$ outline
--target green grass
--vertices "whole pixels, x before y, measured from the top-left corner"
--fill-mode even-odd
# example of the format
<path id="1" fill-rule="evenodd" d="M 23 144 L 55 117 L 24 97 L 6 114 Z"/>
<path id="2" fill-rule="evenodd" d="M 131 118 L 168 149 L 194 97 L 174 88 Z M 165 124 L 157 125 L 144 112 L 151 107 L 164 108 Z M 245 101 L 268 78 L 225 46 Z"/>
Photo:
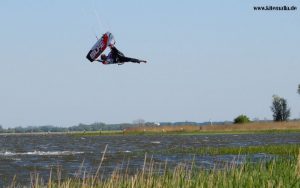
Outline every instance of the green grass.
<path id="1" fill-rule="evenodd" d="M 77 187 L 99 187 L 107 188 L 111 187 L 116 188 L 136 187 L 147 188 L 164 188 L 187 187 L 207 187 L 211 188 L 218 187 L 244 187 L 248 188 L 257 187 L 300 187 L 300 153 L 299 156 L 292 156 L 289 158 L 285 158 L 275 159 L 271 161 L 255 163 L 251 163 L 249 162 L 238 166 L 236 165 L 229 165 L 222 169 L 218 169 L 216 168 L 208 170 L 194 166 L 193 164 L 179 164 L 173 169 L 164 168 L 160 173 L 155 169 L 153 161 L 146 163 L 146 167 L 132 175 L 121 172 L 117 170 L 107 179 L 101 179 L 99 175 L 87 178 L 76 178 L 63 180 L 48 181 L 48 187 L 62 187 L 66 188 Z M 41 187 L 43 186 L 40 180 L 35 180 L 34 187 Z"/>
<path id="2" fill-rule="evenodd" d="M 255 146 L 240 148 L 206 148 L 205 153 L 200 149 L 198 150 L 184 151 L 187 152 L 218 154 L 243 154 L 258 153 L 262 152 L 279 155 L 285 157 L 277 157 L 270 161 L 262 161 L 255 163 L 249 161 L 241 165 L 234 163 L 229 163 L 222 168 L 207 169 L 195 165 L 193 161 L 186 163 L 180 163 L 174 168 L 168 168 L 167 162 L 157 165 L 151 158 L 150 160 L 145 157 L 144 167 L 130 175 L 127 170 L 123 171 L 116 169 L 110 177 L 103 180 L 101 166 L 105 156 L 105 151 L 102 157 L 100 164 L 96 172 L 88 175 L 85 172 L 82 178 L 76 177 L 64 179 L 57 178 L 60 176 L 60 171 L 56 176 L 51 174 L 50 178 L 45 181 L 41 180 L 38 175 L 32 176 L 31 187 L 39 188 L 40 187 L 71 188 L 76 187 L 119 188 L 133 187 L 150 188 L 163 188 L 190 187 L 194 188 L 199 187 L 244 187 L 248 188 L 257 187 L 300 187 L 300 145 L 287 145 Z M 18 183 L 14 179 L 10 187 L 17 187 Z"/>
<path id="3" fill-rule="evenodd" d="M 133 152 L 128 155 L 139 155 L 141 156 L 147 153 L 151 155 L 160 154 L 173 154 L 171 155 L 180 154 L 186 154 L 205 155 L 209 155 L 213 156 L 218 155 L 245 155 L 261 153 L 273 155 L 292 156 L 294 156 L 298 154 L 300 148 L 300 144 L 287 144 L 283 145 L 273 145 L 259 146 L 237 147 L 188 147 L 190 148 L 177 146 L 175 147 L 169 148 L 165 150 L 160 150 L 154 151 L 146 150 L 137 152 Z"/>

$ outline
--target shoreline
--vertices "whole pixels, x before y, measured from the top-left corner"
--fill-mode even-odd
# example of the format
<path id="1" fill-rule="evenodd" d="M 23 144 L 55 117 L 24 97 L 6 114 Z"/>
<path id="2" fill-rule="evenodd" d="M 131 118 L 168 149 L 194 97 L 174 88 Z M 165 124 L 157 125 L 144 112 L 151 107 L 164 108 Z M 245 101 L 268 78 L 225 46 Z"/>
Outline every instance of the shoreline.
<path id="1" fill-rule="evenodd" d="M 114 130 L 80 131 L 56 132 L 37 132 L 15 133 L 0 133 L 0 136 L 17 135 L 78 135 L 82 136 L 87 135 L 93 136 L 110 135 L 152 135 L 187 134 L 235 134 L 270 133 L 281 133 L 296 132 L 300 132 L 300 121 L 292 121 L 288 122 L 255 122 L 243 124 L 238 124 L 216 125 L 207 125 L 201 126 L 193 125 L 171 126 L 147 126 L 133 127 L 127 128 L 123 130 Z"/>

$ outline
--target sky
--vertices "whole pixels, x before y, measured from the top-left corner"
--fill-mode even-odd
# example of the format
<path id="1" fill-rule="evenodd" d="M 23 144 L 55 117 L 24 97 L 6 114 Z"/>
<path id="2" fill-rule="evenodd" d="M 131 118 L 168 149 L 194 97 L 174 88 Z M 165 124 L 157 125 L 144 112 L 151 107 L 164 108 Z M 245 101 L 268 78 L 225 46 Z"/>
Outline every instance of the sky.
<path id="1" fill-rule="evenodd" d="M 88 0 L 84 1 L 74 0 L 22 0 L 1 0 L 0 5 L 0 126 L 5 127 L 48 125 L 67 127 L 83 123 L 103 122 L 108 123 L 131 123 L 139 118 L 149 122 L 166 122 L 189 121 L 203 122 L 210 121 L 231 121 L 239 115 L 244 114 L 251 119 L 272 119 L 271 104 L 274 93 L 286 99 L 291 110 L 291 118 L 300 118 L 300 96 L 297 92 L 300 77 L 299 73 L 300 67 L 300 1 L 280 1 L 252 0 L 206 1 L 192 0 L 182 1 L 166 0 L 162 1 L 154 0 L 149 1 L 137 0 Z M 103 65 L 99 63 L 91 63 L 84 57 L 96 41 L 96 35 L 100 36 L 107 31 L 113 32 L 116 42 L 116 47 L 127 56 L 148 60 L 148 64 Z M 252 6 L 268 6 L 295 6 L 299 9 L 293 11 L 254 11 Z"/>

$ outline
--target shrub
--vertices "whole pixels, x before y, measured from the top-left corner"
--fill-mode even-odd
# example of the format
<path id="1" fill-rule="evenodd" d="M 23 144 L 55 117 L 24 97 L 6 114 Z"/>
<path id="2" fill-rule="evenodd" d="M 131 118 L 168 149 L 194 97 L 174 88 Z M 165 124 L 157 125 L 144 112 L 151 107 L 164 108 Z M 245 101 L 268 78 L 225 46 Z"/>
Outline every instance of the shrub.
<path id="1" fill-rule="evenodd" d="M 245 115 L 240 115 L 234 119 L 234 122 L 235 124 L 248 123 L 250 122 L 250 119 Z"/>

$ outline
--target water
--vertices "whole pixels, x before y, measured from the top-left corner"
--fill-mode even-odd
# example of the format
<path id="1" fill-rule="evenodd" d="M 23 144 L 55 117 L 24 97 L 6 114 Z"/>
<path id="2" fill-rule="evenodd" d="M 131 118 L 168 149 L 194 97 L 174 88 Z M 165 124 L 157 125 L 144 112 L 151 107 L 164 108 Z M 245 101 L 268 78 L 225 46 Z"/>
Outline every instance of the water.
<path id="1" fill-rule="evenodd" d="M 94 136 L 73 136 L 64 134 L 58 135 L 53 134 L 37 135 L 0 135 L 0 187 L 11 182 L 15 174 L 16 180 L 24 185 L 28 185 L 33 174 L 39 174 L 39 176 L 47 180 L 52 169 L 54 176 L 59 168 L 63 178 L 69 177 L 73 177 L 77 175 L 81 176 L 83 171 L 89 174 L 94 174 L 99 165 L 106 145 L 108 146 L 100 173 L 109 175 L 115 168 L 124 169 L 128 168 L 129 171 L 134 172 L 139 169 L 143 168 L 145 153 L 155 153 L 147 158 L 152 158 L 156 165 L 163 165 L 167 161 L 170 166 L 183 162 L 189 163 L 193 160 L 197 165 L 210 168 L 220 162 L 231 162 L 242 163 L 247 156 L 226 155 L 212 156 L 198 156 L 191 153 L 167 154 L 160 153 L 155 151 L 164 151 L 171 148 L 178 147 L 188 148 L 189 147 L 217 147 L 234 146 L 238 147 L 277 144 L 300 144 L 300 133 L 279 134 L 245 134 L 237 135 L 233 134 L 215 135 L 136 135 Z M 250 156 L 255 160 L 270 158 L 272 156 L 261 153 Z"/>

